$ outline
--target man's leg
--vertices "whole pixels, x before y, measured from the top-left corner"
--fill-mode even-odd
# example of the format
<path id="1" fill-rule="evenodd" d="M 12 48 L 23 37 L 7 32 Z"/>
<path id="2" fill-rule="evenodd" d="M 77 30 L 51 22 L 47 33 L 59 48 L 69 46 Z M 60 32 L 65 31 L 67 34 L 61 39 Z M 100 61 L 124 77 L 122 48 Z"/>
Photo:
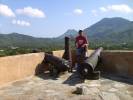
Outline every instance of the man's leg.
<path id="1" fill-rule="evenodd" d="M 76 67 L 77 72 L 80 72 L 80 63 L 81 53 L 81 49 L 79 48 L 77 49 L 76 50 L 76 55 L 77 67 L 76 65 L 77 69 Z"/>
<path id="2" fill-rule="evenodd" d="M 83 67 L 81 65 L 82 61 L 83 63 L 84 58 L 83 51 L 84 53 L 84 48 L 81 48 L 77 49 L 77 59 L 76 57 L 77 61 L 77 72 L 81 74 L 82 73 Z"/>

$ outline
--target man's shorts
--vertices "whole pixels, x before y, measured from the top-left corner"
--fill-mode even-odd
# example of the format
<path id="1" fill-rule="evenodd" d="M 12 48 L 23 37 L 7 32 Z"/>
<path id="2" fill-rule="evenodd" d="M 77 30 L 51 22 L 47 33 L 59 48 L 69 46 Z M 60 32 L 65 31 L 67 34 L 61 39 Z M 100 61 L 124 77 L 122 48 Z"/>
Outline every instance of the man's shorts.
<path id="1" fill-rule="evenodd" d="M 76 55 L 79 55 L 77 56 L 84 54 L 85 53 L 85 49 L 83 48 L 77 48 L 76 51 Z"/>

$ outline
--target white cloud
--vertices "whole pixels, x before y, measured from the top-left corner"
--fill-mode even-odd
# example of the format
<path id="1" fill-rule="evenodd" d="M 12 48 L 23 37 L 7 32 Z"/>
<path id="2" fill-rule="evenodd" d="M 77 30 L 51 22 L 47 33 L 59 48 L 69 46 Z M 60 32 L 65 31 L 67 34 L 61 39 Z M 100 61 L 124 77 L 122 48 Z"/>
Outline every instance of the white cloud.
<path id="1" fill-rule="evenodd" d="M 18 25 L 21 26 L 28 26 L 32 25 L 28 22 L 23 20 L 14 20 L 16 19 L 12 20 L 12 24 Z"/>
<path id="2" fill-rule="evenodd" d="M 9 17 L 15 17 L 15 15 L 11 9 L 6 5 L 2 4 L 0 4 L 0 15 L 6 16 Z"/>
<path id="3" fill-rule="evenodd" d="M 102 12 L 106 12 L 111 11 L 125 13 L 133 13 L 133 8 L 132 8 L 125 4 L 121 4 L 119 5 L 110 5 L 105 7 L 101 7 L 99 8 Z"/>
<path id="4" fill-rule="evenodd" d="M 83 14 L 83 10 L 81 9 L 75 9 L 74 8 L 73 13 L 77 15 L 82 15 Z"/>
<path id="5" fill-rule="evenodd" d="M 100 10 L 103 12 L 107 12 L 107 8 L 103 7 L 100 7 Z"/>
<path id="6" fill-rule="evenodd" d="M 128 5 L 123 4 L 121 5 L 116 5 L 108 6 L 108 10 L 109 9 L 113 11 L 115 11 L 122 12 L 129 13 L 133 12 L 133 9 L 128 6 Z"/>
<path id="7" fill-rule="evenodd" d="M 36 8 L 29 7 L 25 7 L 22 9 L 17 9 L 16 12 L 17 14 L 26 15 L 30 17 L 44 18 L 46 17 L 45 13 L 41 10 Z"/>

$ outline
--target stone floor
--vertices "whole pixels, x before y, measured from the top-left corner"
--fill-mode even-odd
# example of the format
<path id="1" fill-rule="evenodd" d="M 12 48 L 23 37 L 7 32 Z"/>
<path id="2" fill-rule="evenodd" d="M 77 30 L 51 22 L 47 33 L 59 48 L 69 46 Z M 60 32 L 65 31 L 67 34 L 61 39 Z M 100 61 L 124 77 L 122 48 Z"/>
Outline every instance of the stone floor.
<path id="1" fill-rule="evenodd" d="M 72 73 L 68 73 L 66 74 L 65 74 L 56 79 L 51 77 L 47 74 L 43 74 L 39 76 L 36 76 L 19 81 L 17 81 L 5 87 L 0 88 L 0 100 L 133 100 L 133 81 L 128 79 L 121 78 L 115 77 L 102 77 L 98 80 L 86 80 L 83 82 L 76 73 L 70 74 Z M 80 86 L 86 86 L 88 89 L 87 94 L 83 95 L 79 95 L 74 93 L 74 91 L 77 89 L 75 88 Z"/>

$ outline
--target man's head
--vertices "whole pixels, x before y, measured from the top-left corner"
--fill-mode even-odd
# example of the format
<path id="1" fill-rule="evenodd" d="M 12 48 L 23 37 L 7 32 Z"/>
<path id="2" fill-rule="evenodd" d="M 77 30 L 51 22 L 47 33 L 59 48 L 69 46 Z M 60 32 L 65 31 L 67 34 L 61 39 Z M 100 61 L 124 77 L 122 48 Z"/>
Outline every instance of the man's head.
<path id="1" fill-rule="evenodd" d="M 83 31 L 82 30 L 78 30 L 80 31 L 78 32 L 81 37 L 83 35 Z"/>

